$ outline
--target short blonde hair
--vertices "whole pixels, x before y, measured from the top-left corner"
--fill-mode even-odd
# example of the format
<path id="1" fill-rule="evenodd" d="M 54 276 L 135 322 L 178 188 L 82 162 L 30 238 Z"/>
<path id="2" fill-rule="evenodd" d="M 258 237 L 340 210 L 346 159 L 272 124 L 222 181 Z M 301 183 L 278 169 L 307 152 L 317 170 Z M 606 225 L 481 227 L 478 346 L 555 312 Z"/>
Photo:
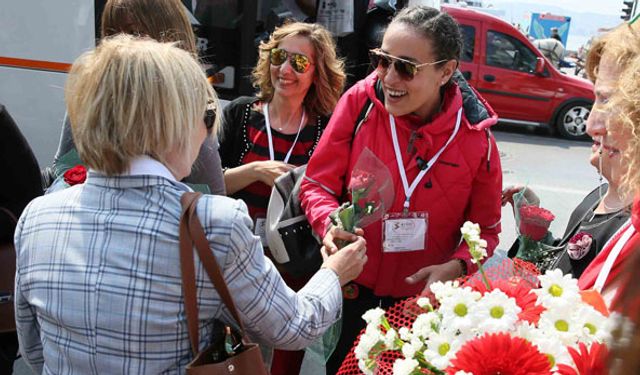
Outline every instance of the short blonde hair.
<path id="1" fill-rule="evenodd" d="M 72 66 L 65 90 L 65 96 L 74 140 L 80 157 L 90 167 L 108 175 L 114 175 L 126 172 L 132 159 L 141 155 L 148 155 L 166 164 L 165 154 L 173 149 L 191 150 L 191 136 L 203 122 L 203 118 L 209 99 L 217 102 L 217 98 L 202 69 L 192 55 L 170 43 L 163 43 L 122 34 L 104 40 L 95 50 L 82 55 Z M 217 114 L 213 132 L 220 120 Z"/>
<path id="2" fill-rule="evenodd" d="M 276 48 L 283 39 L 290 36 L 302 36 L 308 39 L 312 44 L 314 51 L 313 61 L 315 65 L 315 80 L 306 95 L 303 102 L 305 109 L 313 115 L 322 115 L 327 116 L 332 113 L 343 91 L 345 82 L 344 62 L 336 56 L 336 45 L 330 32 L 321 25 L 298 22 L 291 22 L 275 29 L 267 42 L 261 42 L 259 49 L 259 59 L 252 73 L 253 85 L 259 89 L 257 96 L 261 101 L 269 102 L 273 98 L 274 90 L 270 74 L 270 50 Z"/>

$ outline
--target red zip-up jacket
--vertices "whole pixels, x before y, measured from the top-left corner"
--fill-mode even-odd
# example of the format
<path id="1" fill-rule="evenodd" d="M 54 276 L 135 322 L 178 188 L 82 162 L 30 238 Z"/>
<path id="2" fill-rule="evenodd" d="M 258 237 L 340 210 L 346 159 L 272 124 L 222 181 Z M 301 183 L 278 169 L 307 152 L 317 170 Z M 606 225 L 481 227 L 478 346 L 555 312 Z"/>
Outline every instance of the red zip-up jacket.
<path id="1" fill-rule="evenodd" d="M 399 297 L 415 295 L 424 288 L 424 282 L 412 285 L 406 283 L 405 278 L 426 266 L 441 264 L 455 258 L 465 260 L 469 274 L 478 268 L 471 262 L 467 247 L 461 239 L 460 227 L 467 220 L 480 224 L 481 235 L 488 243 L 489 257 L 497 245 L 500 230 L 502 174 L 498 150 L 495 141 L 488 128 L 496 123 L 497 117 L 489 105 L 479 98 L 489 112 L 489 118 L 477 124 L 470 124 L 464 114 L 458 134 L 418 185 L 411 198 L 410 211 L 427 211 L 429 216 L 428 223 L 427 250 L 393 253 L 382 253 L 382 223 L 378 221 L 364 228 L 368 260 L 362 274 L 354 281 L 373 290 L 376 295 Z M 348 183 L 353 168 L 364 148 L 368 148 L 389 168 L 395 191 L 395 200 L 388 212 L 402 212 L 405 195 L 394 153 L 388 114 L 382 102 L 375 97 L 375 85 L 377 78 L 375 73 L 356 84 L 342 96 L 308 165 L 300 196 L 302 206 L 315 232 L 322 238 L 330 224 L 329 216 L 339 205 L 339 198 Z M 446 143 L 454 129 L 458 110 L 462 105 L 462 96 L 457 85 L 451 84 L 445 93 L 441 111 L 428 123 L 421 124 L 415 116 L 408 115 L 396 118 L 397 133 L 408 180 L 410 184 L 420 171 L 416 156 L 428 161 Z M 375 105 L 352 141 L 352 136 L 357 118 L 368 97 Z M 413 131 L 417 133 L 413 141 L 414 153 L 410 155 L 408 151 L 409 140 Z"/>

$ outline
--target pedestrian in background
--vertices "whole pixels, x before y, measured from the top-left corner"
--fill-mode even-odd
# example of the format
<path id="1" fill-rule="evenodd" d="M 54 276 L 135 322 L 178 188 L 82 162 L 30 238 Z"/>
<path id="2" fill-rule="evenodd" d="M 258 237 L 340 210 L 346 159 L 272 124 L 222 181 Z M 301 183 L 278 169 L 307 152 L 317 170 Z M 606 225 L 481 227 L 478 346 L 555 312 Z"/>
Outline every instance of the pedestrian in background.
<path id="1" fill-rule="evenodd" d="M 551 27 L 550 29 L 551 33 L 550 38 L 556 39 L 558 41 L 562 42 L 562 39 L 558 32 L 558 28 L 556 27 Z"/>
<path id="2" fill-rule="evenodd" d="M 565 54 L 565 49 L 561 41 L 555 38 L 547 38 L 543 39 L 539 39 L 532 42 L 535 47 L 539 49 L 546 58 L 559 70 L 560 62 L 563 58 Z"/>

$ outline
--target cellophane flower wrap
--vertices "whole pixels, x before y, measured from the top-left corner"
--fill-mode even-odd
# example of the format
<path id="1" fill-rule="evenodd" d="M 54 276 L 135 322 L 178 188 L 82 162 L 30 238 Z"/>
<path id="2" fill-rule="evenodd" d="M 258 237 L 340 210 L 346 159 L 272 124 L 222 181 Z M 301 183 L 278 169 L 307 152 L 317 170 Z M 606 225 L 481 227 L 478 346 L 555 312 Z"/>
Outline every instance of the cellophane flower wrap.
<path id="1" fill-rule="evenodd" d="M 518 251 L 516 256 L 521 259 L 533 263 L 542 271 L 548 270 L 562 248 L 552 246 L 553 238 L 549 231 L 549 227 L 555 216 L 548 210 L 533 204 L 525 198 L 525 188 L 519 193 L 514 195 L 514 208 L 519 244 Z"/>
<path id="2" fill-rule="evenodd" d="M 359 156 L 353 168 L 348 187 L 352 200 L 341 205 L 335 212 L 330 215 L 333 224 L 339 228 L 355 234 L 355 228 L 363 228 L 380 219 L 392 204 L 394 199 L 394 190 L 390 173 L 387 167 L 366 147 Z M 338 247 L 343 247 L 347 244 L 339 240 Z"/>
<path id="3" fill-rule="evenodd" d="M 436 298 L 434 307 L 428 298 L 419 296 L 400 302 L 386 311 L 379 308 L 371 309 L 362 316 L 368 324 L 344 362 L 338 374 L 386 374 L 409 375 L 426 374 L 473 375 L 596 374 L 601 372 L 589 372 L 602 366 L 612 329 L 618 324 L 617 317 L 608 314 L 599 294 L 584 296 L 578 289 L 577 280 L 556 270 L 540 275 L 533 264 L 520 260 L 503 259 L 487 269 L 481 264 L 482 246 L 478 231 L 474 229 L 463 236 L 482 271 L 459 280 L 433 283 L 430 288 Z"/>

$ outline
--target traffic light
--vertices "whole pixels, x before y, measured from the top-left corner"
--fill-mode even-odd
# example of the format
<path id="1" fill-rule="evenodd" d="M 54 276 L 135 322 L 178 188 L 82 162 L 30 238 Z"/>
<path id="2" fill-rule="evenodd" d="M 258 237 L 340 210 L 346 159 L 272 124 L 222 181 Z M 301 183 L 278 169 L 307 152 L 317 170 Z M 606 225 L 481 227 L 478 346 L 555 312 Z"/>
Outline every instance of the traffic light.
<path id="1" fill-rule="evenodd" d="M 635 2 L 634 0 L 624 0 L 623 2 L 623 6 L 622 10 L 623 14 L 621 15 L 621 19 L 628 21 L 630 20 L 633 9 Z"/>

